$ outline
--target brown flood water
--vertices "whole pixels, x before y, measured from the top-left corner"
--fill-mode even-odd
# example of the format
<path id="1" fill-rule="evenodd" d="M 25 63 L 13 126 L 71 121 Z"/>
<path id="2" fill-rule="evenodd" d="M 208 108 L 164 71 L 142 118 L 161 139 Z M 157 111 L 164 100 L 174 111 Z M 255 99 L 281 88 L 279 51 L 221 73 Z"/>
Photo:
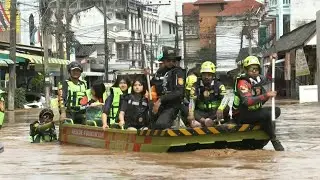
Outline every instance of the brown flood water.
<path id="1" fill-rule="evenodd" d="M 263 150 L 248 151 L 224 150 L 202 150 L 193 152 L 169 154 L 112 152 L 100 149 L 67 145 L 59 145 L 58 143 L 44 144 L 31 144 L 28 140 L 28 133 L 29 123 L 36 119 L 37 113 L 30 112 L 23 118 L 22 114 L 16 113 L 15 118 L 6 123 L 4 128 L 0 130 L 0 142 L 4 144 L 5 148 L 4 152 L 0 156 L 0 179 L 47 179 L 161 179 L 271 179 L 320 179 L 320 138 L 319 131 L 320 125 L 319 121 L 320 109 L 318 104 L 307 105 L 292 105 L 282 106 L 282 114 L 277 124 L 277 128 L 278 136 L 286 148 L 286 152 L 277 152 L 273 151 L 272 145 L 268 144 Z"/>

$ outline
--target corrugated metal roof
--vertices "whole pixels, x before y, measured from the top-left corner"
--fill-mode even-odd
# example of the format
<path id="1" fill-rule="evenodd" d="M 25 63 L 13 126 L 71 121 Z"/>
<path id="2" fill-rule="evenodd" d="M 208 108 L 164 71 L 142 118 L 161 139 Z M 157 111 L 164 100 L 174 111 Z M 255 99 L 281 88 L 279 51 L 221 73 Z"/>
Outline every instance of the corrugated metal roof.
<path id="1" fill-rule="evenodd" d="M 274 45 L 275 46 L 268 50 L 269 53 L 273 52 L 277 52 L 286 51 L 305 45 L 303 44 L 308 41 L 316 32 L 316 21 L 313 21 L 309 23 L 299 27 L 296 29 L 282 36 Z"/>

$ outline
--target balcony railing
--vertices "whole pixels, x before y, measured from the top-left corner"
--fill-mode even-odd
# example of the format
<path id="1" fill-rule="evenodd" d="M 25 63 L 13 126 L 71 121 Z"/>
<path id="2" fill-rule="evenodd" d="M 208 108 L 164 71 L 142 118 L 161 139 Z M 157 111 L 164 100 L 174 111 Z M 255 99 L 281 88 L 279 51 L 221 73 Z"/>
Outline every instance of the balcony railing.
<path id="1" fill-rule="evenodd" d="M 278 4 L 278 0 L 269 0 L 269 7 L 276 7 Z M 291 1 L 290 3 L 290 1 L 292 0 L 282 0 L 283 2 L 283 6 L 286 7 L 290 6 Z"/>

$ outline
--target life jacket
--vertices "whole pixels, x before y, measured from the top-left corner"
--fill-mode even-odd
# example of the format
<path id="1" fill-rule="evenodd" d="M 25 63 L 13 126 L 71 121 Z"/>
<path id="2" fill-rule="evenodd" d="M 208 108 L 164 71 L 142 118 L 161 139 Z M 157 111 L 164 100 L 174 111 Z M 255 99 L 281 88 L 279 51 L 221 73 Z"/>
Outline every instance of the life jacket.
<path id="1" fill-rule="evenodd" d="M 98 105 L 100 106 L 88 106 L 86 109 L 86 120 L 101 120 L 103 109 L 102 105 Z"/>
<path id="2" fill-rule="evenodd" d="M 151 87 L 151 93 L 152 99 L 155 103 L 157 101 L 159 97 L 158 96 L 156 89 L 156 87 L 154 86 Z"/>
<path id="3" fill-rule="evenodd" d="M 139 128 L 148 126 L 149 122 L 148 113 L 148 101 L 144 96 L 140 97 L 136 95 L 130 94 L 127 98 L 127 109 L 125 113 L 125 117 L 126 123 L 128 126 L 129 127 L 134 127 Z"/>
<path id="4" fill-rule="evenodd" d="M 67 98 L 66 107 L 70 109 L 80 109 L 81 103 L 80 105 L 80 101 L 85 95 L 86 97 L 87 91 L 87 87 L 85 82 L 80 80 L 78 85 L 74 84 L 72 81 L 68 80 L 66 80 L 68 87 L 68 94 Z"/>
<path id="5" fill-rule="evenodd" d="M 120 105 L 121 97 L 123 94 L 123 93 L 119 87 L 112 87 L 110 88 L 112 95 L 113 93 L 113 98 L 108 118 L 110 124 L 114 124 L 114 123 L 118 122 L 118 117 L 119 109 Z M 128 93 L 131 93 L 131 87 L 128 88 Z"/>
<path id="6" fill-rule="evenodd" d="M 39 128 L 36 127 L 37 123 L 39 126 L 39 122 L 37 121 L 33 122 L 35 123 L 30 124 L 30 141 L 33 143 L 50 142 L 57 140 L 57 136 L 55 131 L 55 127 L 54 125 L 50 128 L 43 130 Z"/>
<path id="7" fill-rule="evenodd" d="M 218 109 L 221 103 L 221 101 L 223 98 L 224 97 L 220 95 L 220 87 L 222 84 L 218 81 L 213 80 L 210 85 L 210 87 L 205 87 L 201 79 L 197 83 L 196 89 L 195 92 L 197 96 L 196 103 L 196 109 L 207 111 L 214 109 Z"/>
<path id="8" fill-rule="evenodd" d="M 244 107 L 241 102 L 240 95 L 240 94 L 237 89 L 238 82 L 241 80 L 245 80 L 246 81 L 252 85 L 252 93 L 253 95 L 257 95 L 257 89 L 260 89 L 261 94 L 265 93 L 265 90 L 262 85 L 264 84 L 264 80 L 262 76 L 258 76 L 255 81 L 253 78 L 249 78 L 246 74 L 240 74 L 236 79 L 234 89 L 234 96 L 233 107 L 233 112 L 237 112 L 242 105 L 243 107 L 241 108 L 244 108 L 250 111 L 254 111 L 258 110 L 262 107 L 262 103 L 258 103 L 258 104 L 247 107 Z"/>

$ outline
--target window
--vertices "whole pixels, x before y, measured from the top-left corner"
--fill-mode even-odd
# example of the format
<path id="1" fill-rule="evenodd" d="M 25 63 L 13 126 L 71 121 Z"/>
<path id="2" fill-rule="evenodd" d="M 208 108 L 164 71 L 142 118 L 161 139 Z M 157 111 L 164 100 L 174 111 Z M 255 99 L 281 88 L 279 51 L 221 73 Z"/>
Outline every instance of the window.
<path id="1" fill-rule="evenodd" d="M 169 34 L 172 34 L 171 29 L 171 24 L 169 24 Z"/>
<path id="2" fill-rule="evenodd" d="M 128 59 L 129 49 L 129 45 L 127 44 L 122 44 L 118 43 L 117 45 L 116 43 L 117 55 L 118 59 L 121 60 L 126 60 Z"/>
<path id="3" fill-rule="evenodd" d="M 133 15 L 131 15 L 131 20 L 130 18 L 131 26 L 132 27 L 130 27 L 132 31 L 134 28 L 133 23 L 134 25 L 133 20 L 134 20 Z"/>

